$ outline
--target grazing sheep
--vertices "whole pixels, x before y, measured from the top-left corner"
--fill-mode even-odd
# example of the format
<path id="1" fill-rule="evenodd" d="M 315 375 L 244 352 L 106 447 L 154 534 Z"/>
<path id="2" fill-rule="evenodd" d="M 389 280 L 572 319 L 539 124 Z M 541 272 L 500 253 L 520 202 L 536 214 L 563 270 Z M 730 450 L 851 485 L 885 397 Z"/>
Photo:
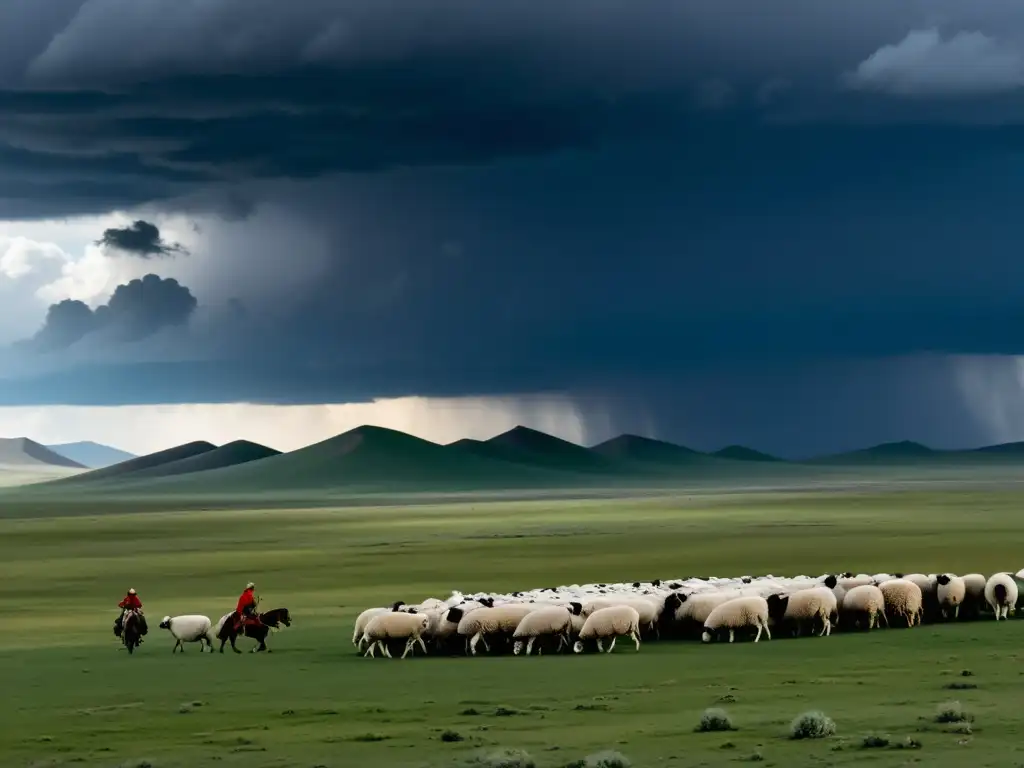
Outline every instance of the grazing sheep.
<path id="1" fill-rule="evenodd" d="M 564 645 L 568 645 L 573 626 L 572 617 L 581 613 L 582 605 L 575 601 L 568 607 L 555 606 L 539 608 L 523 617 L 513 634 L 514 643 L 513 653 L 518 655 L 522 652 L 525 640 L 525 653 L 530 656 L 535 642 L 541 637 L 558 636 L 558 651 Z"/>
<path id="2" fill-rule="evenodd" d="M 918 585 L 922 592 L 923 602 L 923 618 L 930 622 L 935 621 L 941 614 L 937 593 L 937 579 L 934 575 L 930 576 L 918 573 L 903 576 L 906 580 L 911 581 Z"/>
<path id="3" fill-rule="evenodd" d="M 159 624 L 160 628 L 169 630 L 171 634 L 176 640 L 172 653 L 180 649 L 184 653 L 184 643 L 191 642 L 200 642 L 200 653 L 207 647 L 213 652 L 212 631 L 213 626 L 210 618 L 204 615 L 182 615 L 174 617 L 165 616 Z"/>
<path id="4" fill-rule="evenodd" d="M 425 614 L 410 614 L 403 612 L 390 611 L 373 617 L 368 623 L 360 641 L 370 644 L 364 656 L 375 657 L 375 647 L 380 647 L 386 657 L 392 658 L 386 641 L 405 639 L 406 643 L 402 658 L 404 659 L 418 641 L 425 654 L 427 650 L 422 637 L 428 627 L 429 617 Z"/>
<path id="5" fill-rule="evenodd" d="M 640 617 L 640 624 L 642 628 L 653 631 L 657 631 L 657 625 L 662 608 L 658 601 L 652 598 L 629 595 L 631 596 L 611 596 L 595 599 L 584 604 L 581 616 L 586 618 L 598 609 L 620 605 L 629 605 L 637 610 Z"/>
<path id="6" fill-rule="evenodd" d="M 994 611 L 996 620 L 1008 619 L 1010 612 L 1015 608 L 1018 597 L 1018 589 L 1015 579 L 1008 573 L 997 573 L 990 577 L 986 584 L 984 593 L 986 601 Z"/>
<path id="7" fill-rule="evenodd" d="M 886 616 L 884 595 L 880 589 L 872 584 L 866 584 L 854 587 L 846 593 L 841 609 L 842 614 L 850 616 L 851 620 L 855 623 L 861 614 L 865 615 L 867 619 L 866 629 L 871 631 L 876 625 L 877 618 L 881 618 L 888 628 L 888 620 Z"/>
<path id="8" fill-rule="evenodd" d="M 535 609 L 535 605 L 520 603 L 511 603 L 490 608 L 482 607 L 466 614 L 458 624 L 457 632 L 461 636 L 468 638 L 468 649 L 471 655 L 476 655 L 476 647 L 482 639 L 486 650 L 490 650 L 485 635 L 491 634 L 512 636 L 522 619 Z"/>
<path id="9" fill-rule="evenodd" d="M 815 621 L 819 619 L 822 623 L 822 629 L 818 637 L 831 634 L 831 616 L 837 612 L 837 600 L 831 589 L 825 586 L 811 588 L 799 590 L 790 595 L 784 616 L 785 620 L 793 622 L 794 626 L 794 636 L 801 634 L 803 623 L 808 621 L 812 634 L 815 627 Z"/>
<path id="10" fill-rule="evenodd" d="M 960 618 L 967 619 L 975 619 L 979 618 L 981 610 L 985 603 L 985 586 L 987 581 L 983 574 L 976 573 L 963 575 L 966 593 L 960 608 Z"/>
<path id="11" fill-rule="evenodd" d="M 936 576 L 936 593 L 942 618 L 957 618 L 962 603 L 966 594 L 966 586 L 962 578 L 950 573 L 946 573 Z"/>
<path id="12" fill-rule="evenodd" d="M 665 613 L 671 611 L 674 624 L 683 636 L 699 636 L 708 617 L 715 608 L 732 599 L 742 596 L 739 590 L 729 589 L 700 593 L 689 595 L 677 593 L 668 597 L 665 604 Z"/>
<path id="13" fill-rule="evenodd" d="M 640 617 L 636 609 L 628 605 L 617 605 L 596 610 L 587 618 L 579 634 L 579 638 L 574 645 L 574 651 L 581 654 L 584 649 L 584 640 L 596 639 L 598 651 L 603 653 L 603 640 L 609 637 L 613 639 L 607 652 L 612 653 L 617 637 L 628 636 L 635 642 L 637 651 L 639 651 L 641 642 L 639 634 Z"/>
<path id="14" fill-rule="evenodd" d="M 923 597 L 920 587 L 913 582 L 905 579 L 892 579 L 877 585 L 883 596 L 886 615 L 901 616 L 906 620 L 908 628 L 920 624 L 923 612 Z"/>
<path id="15" fill-rule="evenodd" d="M 768 624 L 770 612 L 769 602 L 780 606 L 783 616 L 788 604 L 788 597 L 773 595 L 768 598 L 756 596 L 745 596 L 726 601 L 713 609 L 705 621 L 702 639 L 705 643 L 712 641 L 712 633 L 722 629 L 728 629 L 730 643 L 734 642 L 736 629 L 747 627 L 757 627 L 757 632 L 754 642 L 758 642 L 763 631 L 771 640 L 771 634 Z"/>

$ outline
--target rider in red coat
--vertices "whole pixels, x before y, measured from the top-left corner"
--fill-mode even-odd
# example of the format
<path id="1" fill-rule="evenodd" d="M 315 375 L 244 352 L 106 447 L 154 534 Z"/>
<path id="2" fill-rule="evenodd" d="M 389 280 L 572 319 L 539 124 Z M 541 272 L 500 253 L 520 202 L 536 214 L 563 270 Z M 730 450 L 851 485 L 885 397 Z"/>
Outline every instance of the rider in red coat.
<path id="1" fill-rule="evenodd" d="M 249 582 L 239 599 L 236 606 L 235 631 L 237 632 L 242 629 L 243 625 L 259 625 L 259 620 L 256 615 L 255 583 Z"/>
<path id="2" fill-rule="evenodd" d="M 138 611 L 142 611 L 142 604 L 140 599 L 137 595 L 137 591 L 133 588 L 128 590 L 126 596 L 118 603 L 118 607 L 122 610 L 115 624 L 115 635 L 120 636 L 123 626 L 124 617 L 127 611 L 131 610 Z"/>

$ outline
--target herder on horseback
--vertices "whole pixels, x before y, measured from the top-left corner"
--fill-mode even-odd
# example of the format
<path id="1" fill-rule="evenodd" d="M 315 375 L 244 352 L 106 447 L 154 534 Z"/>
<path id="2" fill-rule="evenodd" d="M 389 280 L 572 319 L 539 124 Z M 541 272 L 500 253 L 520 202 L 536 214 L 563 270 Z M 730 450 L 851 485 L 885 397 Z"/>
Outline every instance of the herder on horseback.
<path id="1" fill-rule="evenodd" d="M 118 604 L 121 612 L 114 625 L 114 630 L 115 636 L 120 637 L 122 633 L 124 620 L 127 613 L 131 611 L 141 614 L 143 608 L 142 603 L 135 589 L 131 587 L 123 599 Z M 141 638 L 139 642 L 141 645 Z"/>
<path id="2" fill-rule="evenodd" d="M 255 583 L 249 582 L 239 599 L 236 606 L 234 630 L 236 634 L 244 633 L 244 626 L 260 627 L 262 624 L 257 614 L 256 609 L 258 603 L 258 599 L 255 595 Z"/>

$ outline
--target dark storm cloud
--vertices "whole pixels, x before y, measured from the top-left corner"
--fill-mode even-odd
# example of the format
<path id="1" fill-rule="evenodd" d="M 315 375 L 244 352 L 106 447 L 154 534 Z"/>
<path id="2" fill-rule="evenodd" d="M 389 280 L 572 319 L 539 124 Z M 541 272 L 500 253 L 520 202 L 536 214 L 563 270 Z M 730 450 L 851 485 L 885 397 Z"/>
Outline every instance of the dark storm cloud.
<path id="1" fill-rule="evenodd" d="M 908 355 L 1024 353 L 1024 264 L 1016 256 L 1024 164 L 1024 5 L 1003 0 L 906 4 L 801 0 L 680 3 L 669 0 L 569 0 L 559 3 L 381 0 L 229 0 L 206 4 L 81 0 L 48 6 L 49 20 L 32 19 L 16 60 L 1 35 L 0 112 L 0 216 L 56 216 L 147 203 L 169 209 L 247 216 L 257 232 L 263 202 L 295 213 L 295 232 L 318 231 L 336 258 L 304 288 L 240 299 L 189 278 L 199 302 L 236 307 L 202 330 L 177 328 L 186 353 L 174 362 L 130 360 L 124 344 L 66 372 L 29 372 L 0 386 L 1 402 L 340 401 L 399 395 L 502 394 L 556 389 L 611 398 L 612 422 L 628 427 L 632 408 L 652 413 L 678 437 L 713 443 L 714 426 L 767 447 L 782 433 L 797 452 L 797 424 L 833 423 L 837 440 L 900 429 L 946 441 L 975 438 L 944 362 L 907 363 Z M 44 332 L 64 344 L 90 322 L 79 306 L 55 305 Z M 283 239 L 262 282 L 284 284 L 307 256 Z M 211 254 L 248 278 L 255 263 L 243 247 Z M 186 300 L 164 318 L 190 316 Z M 950 414 L 949 432 L 935 414 Z"/>
<path id="2" fill-rule="evenodd" d="M 155 225 L 144 220 L 136 220 L 131 225 L 121 228 L 107 228 L 100 239 L 96 241 L 97 245 L 145 258 L 156 256 L 167 256 L 187 252 L 180 244 L 166 242 L 162 239 L 159 228 Z"/>
<path id="3" fill-rule="evenodd" d="M 63 183 L 120 179 L 133 194 L 97 197 L 96 207 L 173 198 L 207 185 L 261 178 L 309 178 L 333 172 L 371 173 L 390 168 L 477 164 L 686 132 L 708 112 L 742 108 L 753 126 L 767 119 L 850 118 L 851 92 L 859 98 L 851 116 L 874 120 L 901 115 L 891 95 L 917 90 L 933 95 L 994 94 L 999 102 L 966 111 L 946 102 L 933 105 L 937 120 L 1019 120 L 1024 114 L 1011 93 L 1021 73 L 1015 47 L 1024 28 L 1024 12 L 1009 2 L 977 2 L 969 7 L 943 0 L 918 8 L 872 0 L 855 4 L 786 0 L 768 12 L 751 0 L 686 5 L 658 0 L 570 0 L 550 7 L 518 2 L 314 0 L 291 6 L 272 0 L 233 0 L 214 4 L 136 3 L 119 0 L 15 4 L 24 18 L 0 31 L 0 49 L 10 61 L 0 76 L 0 149 L 20 156 L 0 165 L 0 182 L 12 173 L 35 184 L 34 205 L 0 197 L 0 215 L 63 215 L 70 202 L 59 193 Z"/>
<path id="4" fill-rule="evenodd" d="M 51 351 L 69 347 L 87 336 L 101 335 L 107 343 L 120 343 L 144 339 L 165 328 L 185 325 L 198 304 L 188 288 L 171 279 L 164 279 L 152 274 L 118 286 L 107 302 L 93 309 L 81 301 L 65 300 L 50 307 L 43 326 L 26 345 L 42 351 Z"/>

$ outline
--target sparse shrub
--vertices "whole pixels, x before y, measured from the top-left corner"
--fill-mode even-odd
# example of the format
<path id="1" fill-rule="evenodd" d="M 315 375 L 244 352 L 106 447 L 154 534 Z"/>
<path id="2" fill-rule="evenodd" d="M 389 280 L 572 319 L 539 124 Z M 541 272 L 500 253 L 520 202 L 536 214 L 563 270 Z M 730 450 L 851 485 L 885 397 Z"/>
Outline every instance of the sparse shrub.
<path id="1" fill-rule="evenodd" d="M 966 669 L 961 671 L 961 673 L 960 673 L 962 677 L 969 677 L 973 676 L 973 672 L 970 670 L 966 670 Z"/>
<path id="2" fill-rule="evenodd" d="M 500 717 L 514 716 L 516 715 L 523 714 L 518 710 L 513 708 L 505 707 L 498 707 L 493 711 L 493 716 Z"/>
<path id="3" fill-rule="evenodd" d="M 923 746 L 920 741 L 913 737 L 908 736 L 897 745 L 899 749 L 919 749 Z"/>
<path id="4" fill-rule="evenodd" d="M 353 736 L 351 740 L 357 742 L 379 742 L 388 739 L 389 737 L 383 734 L 375 733 L 366 733 L 354 736 Z"/>
<path id="5" fill-rule="evenodd" d="M 764 761 L 764 755 L 759 751 L 755 751 L 746 758 L 746 761 L 753 762 L 759 762 Z"/>
<path id="6" fill-rule="evenodd" d="M 808 711 L 795 718 L 791 725 L 791 739 L 814 739 L 830 737 L 836 733 L 836 727 L 834 721 L 822 712 L 818 711 Z"/>
<path id="7" fill-rule="evenodd" d="M 968 712 L 966 712 L 959 701 L 950 701 L 939 705 L 935 720 L 938 723 L 946 724 L 959 723 L 968 723 L 973 719 Z"/>
<path id="8" fill-rule="evenodd" d="M 702 715 L 699 724 L 695 730 L 699 732 L 720 732 L 736 730 L 729 715 L 724 709 L 718 708 L 707 708 Z"/>
<path id="9" fill-rule="evenodd" d="M 452 730 L 445 730 L 440 737 L 441 741 L 448 743 L 460 742 L 464 740 L 460 734 Z"/>
<path id="10" fill-rule="evenodd" d="M 889 746 L 890 741 L 887 737 L 875 734 L 871 734 L 864 737 L 861 744 L 862 748 L 868 749 L 873 748 L 885 748 Z"/>
<path id="11" fill-rule="evenodd" d="M 588 704 L 579 704 L 574 707 L 574 711 L 606 711 L 611 708 L 606 704 L 600 703 Z"/>
<path id="12" fill-rule="evenodd" d="M 963 735 L 970 735 L 974 732 L 971 725 L 969 722 L 955 723 L 948 731 L 952 733 Z"/>
<path id="13" fill-rule="evenodd" d="M 536 762 L 526 751 L 514 749 L 502 749 L 475 756 L 469 761 L 468 765 L 474 768 L 536 768 Z"/>
<path id="14" fill-rule="evenodd" d="M 632 763 L 626 756 L 616 751 L 610 750 L 606 750 L 589 755 L 581 761 L 581 768 L 631 768 Z"/>
<path id="15" fill-rule="evenodd" d="M 459 715 L 466 716 L 477 716 L 481 713 L 476 709 L 471 707 L 461 711 Z"/>
<path id="16" fill-rule="evenodd" d="M 945 689 L 952 690 L 972 690 L 978 688 L 978 684 L 963 682 L 953 682 L 944 686 Z"/>

